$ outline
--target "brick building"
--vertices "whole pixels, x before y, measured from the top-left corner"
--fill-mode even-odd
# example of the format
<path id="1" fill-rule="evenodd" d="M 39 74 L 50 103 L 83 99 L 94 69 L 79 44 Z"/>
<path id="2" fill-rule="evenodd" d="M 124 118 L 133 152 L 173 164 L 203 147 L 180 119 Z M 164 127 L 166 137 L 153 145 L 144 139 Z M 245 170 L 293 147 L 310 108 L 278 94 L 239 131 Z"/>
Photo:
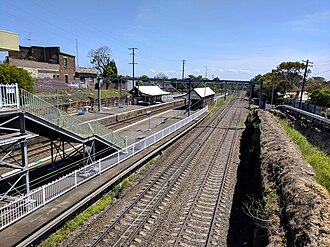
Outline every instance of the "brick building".
<path id="1" fill-rule="evenodd" d="M 47 47 L 33 46 L 29 47 L 19 46 L 19 51 L 8 51 L 8 61 L 9 63 L 23 68 L 27 70 L 37 79 L 44 79 L 46 78 L 59 80 L 63 81 L 67 83 L 73 82 L 75 79 L 76 68 L 75 63 L 75 56 L 61 52 L 59 47 Z"/>

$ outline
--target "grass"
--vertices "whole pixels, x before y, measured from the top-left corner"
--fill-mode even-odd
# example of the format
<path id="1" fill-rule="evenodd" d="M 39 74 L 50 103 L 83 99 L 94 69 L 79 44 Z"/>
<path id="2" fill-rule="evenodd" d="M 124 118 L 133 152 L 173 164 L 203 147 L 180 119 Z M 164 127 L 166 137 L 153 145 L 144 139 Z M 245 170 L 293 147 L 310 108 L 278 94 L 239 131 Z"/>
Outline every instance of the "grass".
<path id="1" fill-rule="evenodd" d="M 215 105 L 214 111 L 212 112 L 216 112 L 218 110 L 224 105 L 230 101 L 233 96 L 232 95 L 228 95 L 226 98 L 226 100 L 223 100 L 223 99 L 216 101 L 218 102 L 212 102 L 214 103 L 210 104 L 208 109 L 211 110 L 212 110 Z M 212 115 L 211 113 L 210 115 Z"/>
<path id="2" fill-rule="evenodd" d="M 51 102 L 55 102 L 57 101 L 61 103 L 69 102 L 69 98 L 73 101 L 83 101 L 88 100 L 88 96 L 96 99 L 98 96 L 98 91 L 94 89 L 83 89 L 81 90 L 64 90 L 56 92 L 45 93 L 41 93 L 37 94 L 37 95 L 42 97 Z M 108 98 L 114 96 L 120 96 L 120 89 L 111 88 L 109 89 L 102 89 L 101 92 L 101 98 L 103 99 Z M 122 95 L 126 95 L 129 93 L 125 90 L 122 90 Z"/>
<path id="3" fill-rule="evenodd" d="M 289 123 L 285 120 L 278 119 L 278 120 L 291 140 L 300 148 L 302 154 L 305 159 L 313 168 L 315 172 L 315 178 L 319 184 L 323 185 L 328 191 L 330 194 L 330 157 L 326 153 L 321 151 L 308 142 L 307 138 L 294 129 L 290 127 Z"/>
<path id="4" fill-rule="evenodd" d="M 126 179 L 119 184 L 115 186 L 111 192 L 107 194 L 101 199 L 76 216 L 76 217 L 65 223 L 64 226 L 54 233 L 50 235 L 50 237 L 43 241 L 39 246 L 46 247 L 54 247 L 59 245 L 70 233 L 76 229 L 85 222 L 92 216 L 104 210 L 106 206 L 112 204 L 115 197 L 119 197 L 122 194 L 123 190 L 131 186 L 134 178 L 132 174 L 131 176 Z"/>
<path id="5" fill-rule="evenodd" d="M 136 173 L 134 173 L 125 179 L 119 184 L 114 187 L 111 192 L 102 197 L 102 198 L 71 220 L 65 223 L 64 226 L 54 233 L 48 238 L 42 242 L 39 246 L 46 247 L 54 247 L 59 245 L 62 241 L 66 239 L 68 235 L 89 219 L 89 218 L 105 209 L 107 205 L 111 205 L 115 197 L 119 197 L 123 192 L 126 189 L 132 186 L 133 181 L 135 177 Z M 147 164 L 142 167 L 143 170 L 147 170 L 152 166 L 156 164 L 156 160 L 150 160 Z"/>

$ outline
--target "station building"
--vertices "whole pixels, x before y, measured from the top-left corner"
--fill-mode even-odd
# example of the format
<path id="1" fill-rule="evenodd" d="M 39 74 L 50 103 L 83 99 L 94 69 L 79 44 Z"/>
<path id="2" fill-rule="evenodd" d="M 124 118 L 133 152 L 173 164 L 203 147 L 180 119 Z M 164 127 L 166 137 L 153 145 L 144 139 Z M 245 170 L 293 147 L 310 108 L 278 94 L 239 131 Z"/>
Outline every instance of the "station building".
<path id="1" fill-rule="evenodd" d="M 133 104 L 143 104 L 148 105 L 149 103 L 152 104 L 162 103 L 162 96 L 170 94 L 169 92 L 164 91 L 160 88 L 157 86 L 135 86 L 130 92 L 132 95 L 133 100 Z"/>
<path id="2" fill-rule="evenodd" d="M 211 88 L 207 87 L 202 87 L 204 88 L 194 88 L 191 92 L 190 101 L 191 99 L 191 109 L 199 109 L 203 108 L 204 104 L 204 97 L 205 99 L 205 105 L 210 105 L 214 100 L 215 93 Z M 188 101 L 189 96 L 187 93 L 186 98 Z"/>

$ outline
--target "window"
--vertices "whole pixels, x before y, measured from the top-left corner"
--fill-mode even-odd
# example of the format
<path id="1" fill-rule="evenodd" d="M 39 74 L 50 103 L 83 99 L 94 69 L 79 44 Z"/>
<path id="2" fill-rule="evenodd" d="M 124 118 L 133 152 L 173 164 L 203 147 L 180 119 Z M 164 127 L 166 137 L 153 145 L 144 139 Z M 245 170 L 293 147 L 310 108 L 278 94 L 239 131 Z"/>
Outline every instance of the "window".
<path id="1" fill-rule="evenodd" d="M 89 82 L 94 82 L 94 77 L 89 77 Z"/>
<path id="2" fill-rule="evenodd" d="M 53 75 L 53 79 L 55 79 L 55 75 Z"/>
<path id="3" fill-rule="evenodd" d="M 67 57 L 64 57 L 64 67 L 67 67 L 67 63 L 68 61 Z"/>
<path id="4" fill-rule="evenodd" d="M 80 77 L 80 82 L 85 82 L 85 77 L 81 76 L 83 77 Z"/>
<path id="5" fill-rule="evenodd" d="M 59 78 L 59 75 L 57 75 L 57 78 Z"/>

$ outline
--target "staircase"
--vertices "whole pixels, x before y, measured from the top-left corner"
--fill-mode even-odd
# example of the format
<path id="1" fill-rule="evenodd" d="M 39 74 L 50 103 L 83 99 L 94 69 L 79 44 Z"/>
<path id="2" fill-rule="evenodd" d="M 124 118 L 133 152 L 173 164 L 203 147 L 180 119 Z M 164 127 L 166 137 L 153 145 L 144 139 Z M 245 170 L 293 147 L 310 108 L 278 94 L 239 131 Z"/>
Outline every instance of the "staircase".
<path id="1" fill-rule="evenodd" d="M 30 114 L 46 121 L 55 125 L 60 128 L 73 133 L 85 139 L 91 137 L 96 136 L 112 144 L 121 149 L 125 147 L 126 143 L 124 138 L 115 133 L 111 130 L 105 127 L 95 120 L 91 122 L 85 123 L 60 110 L 44 100 L 35 95 L 30 93 L 23 89 L 20 89 L 20 108 L 26 112 L 30 113 Z"/>

